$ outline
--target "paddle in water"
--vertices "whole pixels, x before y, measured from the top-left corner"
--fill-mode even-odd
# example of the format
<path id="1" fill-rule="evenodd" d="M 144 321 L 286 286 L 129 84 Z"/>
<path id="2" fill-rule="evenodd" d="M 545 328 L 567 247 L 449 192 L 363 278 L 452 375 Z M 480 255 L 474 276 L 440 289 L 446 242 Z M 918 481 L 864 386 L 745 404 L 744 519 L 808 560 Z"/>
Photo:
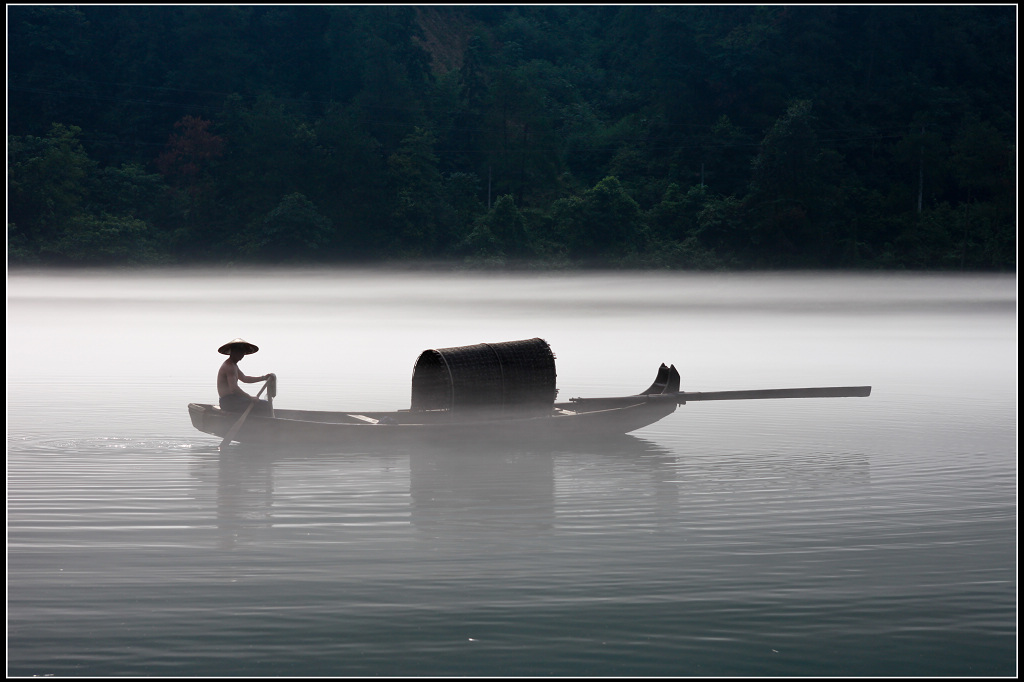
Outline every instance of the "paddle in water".
<path id="1" fill-rule="evenodd" d="M 256 397 L 256 400 L 251 401 L 249 405 L 244 411 L 236 423 L 230 428 L 225 437 L 219 446 L 220 450 L 224 450 L 235 437 L 259 398 L 270 383 L 269 380 L 260 390 Z"/>

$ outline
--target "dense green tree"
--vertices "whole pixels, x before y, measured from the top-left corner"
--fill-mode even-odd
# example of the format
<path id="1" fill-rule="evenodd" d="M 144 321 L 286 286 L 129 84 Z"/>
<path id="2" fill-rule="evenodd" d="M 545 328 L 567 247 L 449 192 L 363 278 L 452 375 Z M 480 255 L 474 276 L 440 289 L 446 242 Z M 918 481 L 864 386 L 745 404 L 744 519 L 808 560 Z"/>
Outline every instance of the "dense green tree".
<path id="1" fill-rule="evenodd" d="M 285 195 L 273 210 L 253 223 L 248 230 L 238 237 L 240 253 L 270 262 L 320 261 L 324 247 L 331 241 L 333 229 L 330 219 L 321 214 L 313 203 L 299 192 Z"/>
<path id="2" fill-rule="evenodd" d="M 836 184 L 841 181 L 841 159 L 833 152 L 822 147 L 818 137 L 811 102 L 802 99 L 790 105 L 767 133 L 753 162 L 750 192 L 746 200 L 749 208 L 748 252 L 763 265 L 787 265 L 812 266 L 816 263 L 830 265 L 837 242 L 838 225 L 834 213 L 840 205 L 833 193 Z"/>
<path id="3" fill-rule="evenodd" d="M 8 227 L 9 257 L 16 262 L 72 263 L 79 264 L 146 263 L 164 260 L 167 246 L 150 224 L 134 215 L 153 207 L 148 203 L 162 193 L 162 184 L 157 177 L 141 174 L 131 167 L 101 173 L 95 161 L 88 157 L 78 137 L 81 131 L 77 127 L 55 124 L 46 138 L 12 136 L 8 142 Z"/>
<path id="4" fill-rule="evenodd" d="M 190 201 L 187 197 L 171 190 L 160 173 L 148 173 L 141 164 L 127 163 L 119 167 L 109 166 L 99 171 L 89 200 L 90 212 L 99 215 L 106 214 L 140 220 L 148 226 L 145 234 L 150 255 L 146 259 L 166 260 L 174 258 L 181 249 L 183 240 L 187 238 L 187 218 Z"/>
<path id="5" fill-rule="evenodd" d="M 7 56 L 7 108 L 9 133 L 19 135 L 44 135 L 51 123 L 57 121 L 70 123 L 74 120 L 68 116 L 70 96 L 77 95 L 74 108 L 92 108 L 96 84 L 82 82 L 81 68 L 87 64 L 92 50 L 92 31 L 87 14 L 77 6 L 43 6 L 8 7 Z"/>
<path id="6" fill-rule="evenodd" d="M 8 224 L 16 226 L 19 242 L 31 251 L 38 251 L 44 244 L 60 235 L 70 221 L 84 212 L 91 179 L 97 165 L 85 151 L 79 138 L 81 131 L 78 127 L 54 124 L 46 137 L 16 136 L 8 139 Z"/>
<path id="7" fill-rule="evenodd" d="M 503 195 L 497 199 L 493 207 L 478 219 L 472 231 L 459 247 L 461 251 L 476 259 L 521 259 L 534 254 L 530 237 L 527 232 L 525 220 L 511 195 Z"/>
<path id="8" fill-rule="evenodd" d="M 389 178 L 393 200 L 389 217 L 392 225 L 391 247 L 400 253 L 412 256 L 435 256 L 452 240 L 452 235 L 443 233 L 442 210 L 442 176 L 438 168 L 438 159 L 434 151 L 436 139 L 432 132 L 422 128 L 415 128 L 402 142 L 398 150 L 388 158 Z"/>
<path id="9" fill-rule="evenodd" d="M 678 184 L 672 182 L 665 191 L 660 202 L 648 211 L 647 223 L 653 234 L 670 241 L 682 241 L 691 236 L 695 236 L 699 230 L 697 215 L 710 197 L 706 186 L 700 185 L 691 187 L 684 194 Z"/>
<path id="10" fill-rule="evenodd" d="M 305 169 L 303 174 L 308 177 L 305 191 L 331 220 L 335 229 L 333 240 L 327 250 L 342 260 L 378 255 L 387 244 L 388 227 L 382 218 L 387 212 L 391 200 L 386 159 L 381 154 L 380 143 L 365 130 L 347 108 L 336 105 L 330 108 L 314 125 L 316 149 L 296 159 Z"/>
<path id="11" fill-rule="evenodd" d="M 474 223 L 487 209 L 481 200 L 480 179 L 473 173 L 454 172 L 446 174 L 443 179 L 442 188 L 443 222 L 450 239 L 449 249 L 457 250 L 472 231 Z"/>
<path id="12" fill-rule="evenodd" d="M 609 176 L 584 192 L 582 196 L 556 202 L 555 212 L 558 228 L 564 236 L 571 255 L 588 260 L 614 258 L 616 254 L 625 254 L 636 250 L 643 223 L 641 210 L 636 201 L 631 198 L 617 178 Z"/>
<path id="13" fill-rule="evenodd" d="M 47 261 L 59 264 L 83 265 L 152 264 L 166 261 L 167 257 L 163 255 L 149 225 L 141 220 L 125 216 L 95 215 L 82 213 L 69 220 L 57 239 L 44 244 L 41 256 Z"/>
<path id="14" fill-rule="evenodd" d="M 842 267 L 1012 269 L 1016 264 L 1016 14 L 1012 6 L 243 6 L 13 5 L 8 8 L 8 252 L 10 262 L 246 261 L 278 258 L 342 261 L 404 257 L 462 257 L 476 251 L 495 262 L 531 258 L 554 264 L 571 260 L 644 267 Z"/>
<path id="15" fill-rule="evenodd" d="M 734 264 L 749 262 L 742 259 L 739 255 L 747 249 L 747 221 L 742 203 L 735 196 L 710 196 L 697 215 L 697 234 L 701 244 Z"/>

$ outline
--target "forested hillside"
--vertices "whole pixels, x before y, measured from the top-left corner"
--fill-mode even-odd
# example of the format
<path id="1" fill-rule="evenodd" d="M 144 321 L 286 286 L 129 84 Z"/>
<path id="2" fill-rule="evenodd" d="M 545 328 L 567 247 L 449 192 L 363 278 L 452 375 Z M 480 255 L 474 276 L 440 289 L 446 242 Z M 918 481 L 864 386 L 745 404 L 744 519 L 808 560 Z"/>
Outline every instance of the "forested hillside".
<path id="1" fill-rule="evenodd" d="M 104 6 L 8 6 L 8 264 L 343 263 L 425 259 L 467 263 L 699 268 L 871 268 L 1013 270 L 1016 266 L 1016 6 Z"/>

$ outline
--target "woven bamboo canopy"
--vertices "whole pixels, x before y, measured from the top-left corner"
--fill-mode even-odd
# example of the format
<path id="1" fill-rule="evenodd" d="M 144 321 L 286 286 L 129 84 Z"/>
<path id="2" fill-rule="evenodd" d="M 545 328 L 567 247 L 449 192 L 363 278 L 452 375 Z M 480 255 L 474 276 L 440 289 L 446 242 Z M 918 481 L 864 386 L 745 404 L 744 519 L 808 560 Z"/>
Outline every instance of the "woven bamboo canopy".
<path id="1" fill-rule="evenodd" d="M 555 358 L 547 342 L 539 338 L 525 340 L 426 350 L 422 352 L 415 364 L 412 381 L 412 410 L 444 410 L 459 412 L 486 409 L 508 412 L 550 411 L 556 395 Z"/>

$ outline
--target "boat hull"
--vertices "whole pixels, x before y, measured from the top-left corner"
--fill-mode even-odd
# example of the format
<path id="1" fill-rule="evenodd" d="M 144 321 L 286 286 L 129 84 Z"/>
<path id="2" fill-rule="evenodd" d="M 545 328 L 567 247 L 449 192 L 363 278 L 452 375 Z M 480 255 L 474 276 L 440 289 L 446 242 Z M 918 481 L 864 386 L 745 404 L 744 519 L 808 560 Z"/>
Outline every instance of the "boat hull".
<path id="1" fill-rule="evenodd" d="M 654 423 L 675 411 L 677 402 L 650 400 L 638 396 L 637 403 L 605 409 L 579 409 L 571 404 L 556 404 L 550 413 L 528 416 L 480 415 L 458 418 L 444 412 L 332 412 L 275 410 L 275 417 L 249 415 L 232 439 L 239 442 L 279 446 L 314 446 L 340 448 L 359 446 L 422 442 L 560 439 L 575 439 L 626 434 Z M 192 423 L 200 431 L 223 439 L 242 415 L 209 404 L 189 403 L 188 408 Z"/>

